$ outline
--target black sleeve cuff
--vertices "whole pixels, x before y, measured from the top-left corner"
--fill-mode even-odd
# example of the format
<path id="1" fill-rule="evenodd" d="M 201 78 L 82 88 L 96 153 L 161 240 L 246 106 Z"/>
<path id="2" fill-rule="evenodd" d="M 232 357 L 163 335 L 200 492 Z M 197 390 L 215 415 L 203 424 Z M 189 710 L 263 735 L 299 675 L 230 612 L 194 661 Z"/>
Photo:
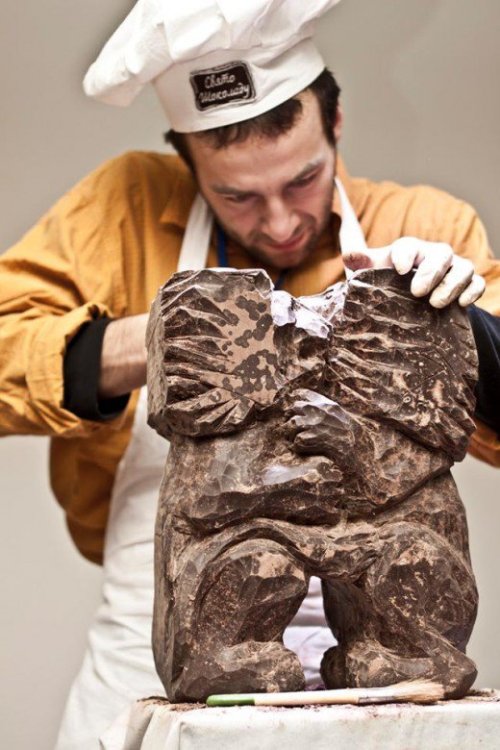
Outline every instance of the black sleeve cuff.
<path id="1" fill-rule="evenodd" d="M 478 353 L 479 365 L 479 378 L 475 393 L 477 401 L 476 406 L 476 416 L 500 436 L 500 318 L 493 315 L 471 304 L 468 308 L 468 313 Z"/>
<path id="2" fill-rule="evenodd" d="M 100 374 L 100 362 L 104 334 L 107 326 L 113 320 L 109 318 L 100 318 L 83 325 L 68 345 L 65 355 L 63 368 L 64 380 L 64 398 L 63 407 L 82 419 L 97 421 L 108 421 L 120 415 L 126 407 L 130 398 L 130 394 L 114 398 L 104 399 L 98 397 L 98 386 Z"/>

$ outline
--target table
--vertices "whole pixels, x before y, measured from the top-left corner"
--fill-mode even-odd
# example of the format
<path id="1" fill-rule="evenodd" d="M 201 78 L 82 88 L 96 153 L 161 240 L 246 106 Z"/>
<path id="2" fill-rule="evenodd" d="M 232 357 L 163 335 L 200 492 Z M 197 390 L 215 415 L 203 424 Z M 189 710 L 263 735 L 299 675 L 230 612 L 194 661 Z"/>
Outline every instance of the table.
<path id="1" fill-rule="evenodd" d="M 423 706 L 404 704 L 391 704 L 375 706 L 316 706 L 296 708 L 252 707 L 210 708 L 197 704 L 172 705 L 160 697 L 135 702 L 101 738 L 102 750 L 281 750 L 398 750 L 500 750 L 500 691 L 485 690 L 473 692 L 464 699 Z"/>

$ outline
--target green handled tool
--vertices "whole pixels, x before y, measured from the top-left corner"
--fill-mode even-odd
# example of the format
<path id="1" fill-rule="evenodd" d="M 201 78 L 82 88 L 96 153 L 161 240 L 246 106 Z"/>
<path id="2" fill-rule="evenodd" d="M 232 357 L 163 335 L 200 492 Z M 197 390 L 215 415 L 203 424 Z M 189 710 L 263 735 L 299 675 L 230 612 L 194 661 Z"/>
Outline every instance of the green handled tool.
<path id="1" fill-rule="evenodd" d="M 345 704 L 364 705 L 398 702 L 409 702 L 421 704 L 434 703 L 444 698 L 444 687 L 437 683 L 425 680 L 408 681 L 384 687 L 364 688 L 349 688 L 343 689 L 296 692 L 254 693 L 210 695 L 206 702 L 208 706 L 215 707 L 248 705 L 255 706 L 292 706 Z"/>

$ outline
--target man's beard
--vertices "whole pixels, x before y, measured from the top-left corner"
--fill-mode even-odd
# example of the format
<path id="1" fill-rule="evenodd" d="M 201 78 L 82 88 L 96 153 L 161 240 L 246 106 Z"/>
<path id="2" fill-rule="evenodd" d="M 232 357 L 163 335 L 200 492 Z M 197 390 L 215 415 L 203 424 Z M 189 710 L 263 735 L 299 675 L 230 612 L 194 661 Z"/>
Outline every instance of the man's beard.
<path id="1" fill-rule="evenodd" d="M 325 202 L 320 220 L 311 225 L 305 224 L 301 227 L 300 232 L 304 231 L 309 234 L 306 244 L 301 250 L 299 260 L 295 263 L 288 267 L 295 267 L 300 265 L 313 253 L 317 246 L 321 236 L 330 222 L 334 189 L 332 185 L 332 190 L 328 198 Z M 230 226 L 221 221 L 214 211 L 217 222 L 228 237 L 242 247 L 246 252 L 265 266 L 273 266 L 272 260 L 269 256 L 269 252 L 259 246 L 258 241 L 254 242 L 248 243 L 237 233 L 232 230 Z"/>

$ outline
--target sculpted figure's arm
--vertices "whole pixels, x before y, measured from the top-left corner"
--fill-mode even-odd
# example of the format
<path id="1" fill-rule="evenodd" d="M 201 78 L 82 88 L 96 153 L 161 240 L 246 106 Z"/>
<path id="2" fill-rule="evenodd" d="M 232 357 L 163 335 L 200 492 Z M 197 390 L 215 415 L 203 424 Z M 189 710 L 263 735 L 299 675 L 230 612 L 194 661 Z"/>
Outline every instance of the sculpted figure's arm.
<path id="1" fill-rule="evenodd" d="M 467 316 L 456 306 L 438 312 L 425 302 L 416 300 L 410 289 L 411 278 L 401 278 L 393 270 L 361 271 L 348 281 L 345 302 L 332 327 L 323 396 L 305 389 L 296 392 L 286 427 L 297 452 L 323 454 L 332 460 L 344 474 L 351 498 L 361 494 L 374 504 L 401 497 L 428 476 L 435 476 L 465 456 L 469 437 L 474 428 L 470 413 L 474 405 L 473 389 L 475 384 L 477 360 Z"/>
<path id="2" fill-rule="evenodd" d="M 306 389 L 300 389 L 296 394 L 297 399 L 288 411 L 288 419 L 284 429 L 297 453 L 325 455 L 344 473 L 343 485 L 349 498 L 349 508 L 354 511 L 365 503 L 374 507 L 405 499 L 422 481 L 423 477 L 440 473 L 451 465 L 451 461 L 443 452 L 431 452 L 392 429 L 375 421 L 352 414 L 337 403 L 322 395 Z"/>
<path id="3" fill-rule="evenodd" d="M 160 290 L 152 308 L 147 330 L 148 364 L 148 423 L 169 440 L 175 434 L 193 437 L 204 437 L 230 433 L 242 429 L 254 418 L 255 414 L 271 405 L 277 392 L 276 375 L 278 364 L 274 350 L 271 308 L 272 283 L 266 273 L 254 270 L 240 271 L 207 269 L 176 273 Z"/>

